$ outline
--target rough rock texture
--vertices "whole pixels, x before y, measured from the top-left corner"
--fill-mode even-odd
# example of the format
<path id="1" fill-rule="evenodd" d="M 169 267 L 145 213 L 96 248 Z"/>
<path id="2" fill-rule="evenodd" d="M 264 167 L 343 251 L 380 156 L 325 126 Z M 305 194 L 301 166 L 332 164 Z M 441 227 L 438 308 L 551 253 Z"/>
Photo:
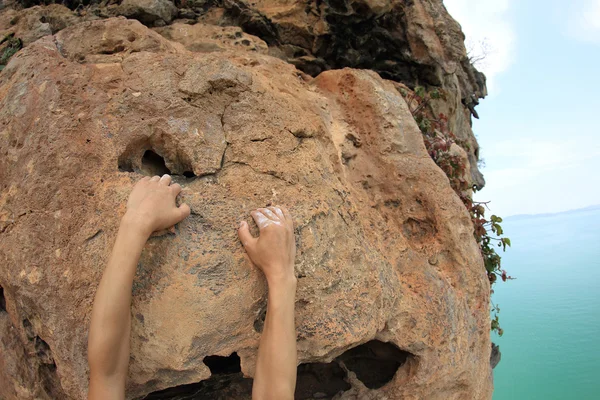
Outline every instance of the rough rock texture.
<path id="1" fill-rule="evenodd" d="M 79 18 L 70 10 L 62 5 L 53 4 L 45 7 L 37 6 L 18 11 L 12 8 L 9 8 L 0 13 L 0 38 L 12 34 L 16 37 L 22 40 L 23 44 L 26 46 L 44 36 L 51 35 L 66 27 L 78 22 Z"/>
<path id="2" fill-rule="evenodd" d="M 188 50 L 196 52 L 208 52 L 228 50 L 238 51 L 242 50 L 251 51 L 256 51 L 264 54 L 268 54 L 268 47 L 266 43 L 259 38 L 245 33 L 238 27 L 223 27 L 211 25 L 197 24 L 192 25 L 180 23 L 174 23 L 165 27 L 155 28 L 155 30 L 167 39 L 178 42 L 184 45 Z"/>
<path id="3" fill-rule="evenodd" d="M 480 190 L 486 183 L 478 168 L 479 146 L 471 128 L 471 115 L 477 116 L 475 109 L 479 99 L 486 96 L 485 76 L 472 66 L 466 53 L 463 34 L 458 23 L 448 14 L 441 0 L 418 0 L 414 1 L 394 0 L 306 0 L 302 1 L 272 0 L 247 1 L 243 0 L 190 0 L 174 2 L 183 8 L 178 11 L 170 0 L 131 0 L 103 2 L 91 0 L 88 9 L 78 8 L 78 20 L 90 20 L 121 15 L 139 20 L 150 27 L 162 26 L 178 16 L 181 22 L 192 24 L 197 20 L 203 22 L 191 28 L 166 28 L 161 32 L 169 39 L 183 43 L 189 50 L 202 52 L 219 50 L 229 46 L 227 37 L 220 43 L 219 35 L 228 33 L 211 30 L 207 26 L 218 25 L 230 30 L 232 25 L 241 27 L 245 32 L 263 40 L 268 44 L 270 54 L 294 64 L 301 70 L 313 76 L 325 70 L 349 67 L 374 70 L 384 78 L 400 82 L 413 89 L 417 85 L 443 93 L 443 101 L 433 101 L 431 105 L 434 115 L 444 114 L 448 118 L 449 128 L 463 144 L 469 160 L 471 171 L 470 181 Z M 28 18 L 27 28 L 34 40 L 75 23 L 72 14 L 67 21 L 63 10 L 58 22 L 47 21 L 43 18 L 37 19 L 39 9 Z M 233 38 L 233 45 L 248 46 L 258 51 L 265 50 L 264 43 L 245 37 L 238 41 Z M 7 20 L 0 19 L 0 31 L 8 29 Z M 77 1 L 64 2 L 74 8 L 80 6 Z M 24 4 L 43 3 L 35 0 L 22 0 Z M 31 40 L 24 40 L 26 46 Z M 10 9 L 13 16 L 18 14 Z"/>
<path id="4" fill-rule="evenodd" d="M 130 18 L 135 18 L 147 25 L 163 25 L 172 21 L 175 16 L 177 16 L 178 11 L 172 1 L 168 0 L 123 0 L 117 10 L 117 14 Z"/>
<path id="5" fill-rule="evenodd" d="M 208 398 L 248 398 L 248 379 L 253 374 L 266 300 L 266 286 L 261 274 L 250 265 L 237 239 L 235 227 L 254 208 L 274 202 L 288 205 L 295 218 L 298 252 L 296 271 L 299 279 L 296 308 L 300 373 L 298 398 L 334 397 L 342 399 L 483 399 L 491 398 L 489 288 L 468 214 L 446 178 L 426 153 L 420 132 L 395 86 L 371 71 L 348 69 L 325 71 L 314 80 L 282 60 L 252 50 L 193 53 L 132 20 L 116 18 L 78 24 L 41 39 L 18 52 L 0 75 L 0 210 L 0 398 L 84 398 L 87 387 L 86 339 L 92 301 L 132 185 L 143 175 L 169 171 L 185 187 L 181 198 L 192 207 L 192 215 L 172 232 L 151 239 L 142 254 L 134 286 L 132 342 L 128 397 L 140 397 L 154 391 L 201 381 Z M 332 377 L 324 390 L 319 385 L 323 376 Z"/>
<path id="6" fill-rule="evenodd" d="M 448 116 L 450 127 L 458 138 L 469 144 L 467 151 L 470 160 L 473 184 L 480 188 L 486 183 L 477 167 L 479 147 L 471 129 L 470 118 L 479 99 L 486 96 L 485 76 L 474 68 L 468 59 L 460 26 L 447 12 L 441 0 L 422 0 L 414 1 L 392 0 L 309 0 L 301 1 L 279 0 L 260 0 L 249 2 L 241 0 L 219 0 L 199 20 L 212 24 L 229 25 L 239 25 L 247 32 L 261 38 L 267 42 L 272 54 L 292 63 L 305 72 L 314 76 L 324 70 L 347 67 L 370 69 L 376 71 L 384 78 L 402 82 L 412 88 L 419 85 L 440 90 L 446 96 L 442 103 L 433 104 L 437 116 L 441 111 Z"/>

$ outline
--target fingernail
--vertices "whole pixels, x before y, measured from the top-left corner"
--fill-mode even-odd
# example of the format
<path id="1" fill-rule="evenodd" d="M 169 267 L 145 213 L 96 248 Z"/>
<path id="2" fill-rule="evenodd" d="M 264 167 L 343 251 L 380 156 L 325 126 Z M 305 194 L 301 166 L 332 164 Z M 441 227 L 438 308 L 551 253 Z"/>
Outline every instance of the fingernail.
<path id="1" fill-rule="evenodd" d="M 240 228 L 244 226 L 244 221 L 241 221 L 239 225 Z"/>

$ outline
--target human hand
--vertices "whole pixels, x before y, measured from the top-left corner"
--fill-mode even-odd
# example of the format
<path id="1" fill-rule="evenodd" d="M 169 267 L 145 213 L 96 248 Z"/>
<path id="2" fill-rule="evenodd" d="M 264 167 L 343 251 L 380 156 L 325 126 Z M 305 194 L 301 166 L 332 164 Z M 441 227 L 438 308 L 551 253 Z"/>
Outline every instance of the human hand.
<path id="1" fill-rule="evenodd" d="M 175 200 L 177 196 L 182 190 L 179 184 L 171 184 L 171 177 L 166 174 L 161 177 L 157 176 L 142 178 L 134 187 L 129 197 L 127 205 L 127 210 L 123 220 L 126 223 L 132 225 L 143 234 L 148 236 L 153 232 L 171 227 L 186 218 L 190 213 L 190 209 L 187 204 L 183 204 L 177 207 Z"/>
<path id="2" fill-rule="evenodd" d="M 242 221 L 238 230 L 239 237 L 248 255 L 253 263 L 262 270 L 270 285 L 280 282 L 295 282 L 294 265 L 295 254 L 296 250 L 292 218 L 286 208 L 276 206 L 267 208 L 261 208 L 250 212 L 259 229 L 259 238 L 254 238 L 251 234 L 247 223 Z"/>

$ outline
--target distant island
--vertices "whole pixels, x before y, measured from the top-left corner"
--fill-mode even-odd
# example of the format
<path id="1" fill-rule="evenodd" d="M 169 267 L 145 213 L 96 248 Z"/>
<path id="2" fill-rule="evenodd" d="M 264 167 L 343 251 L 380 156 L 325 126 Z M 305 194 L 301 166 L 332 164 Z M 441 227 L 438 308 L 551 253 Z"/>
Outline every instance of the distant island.
<path id="1" fill-rule="evenodd" d="M 552 216 L 563 214 L 568 214 L 584 212 L 598 210 L 600 210 L 600 204 L 593 205 L 586 207 L 577 209 L 558 212 L 552 213 L 530 214 L 518 214 L 509 216 L 504 218 L 504 220 L 516 220 L 532 218 L 536 218 Z"/>

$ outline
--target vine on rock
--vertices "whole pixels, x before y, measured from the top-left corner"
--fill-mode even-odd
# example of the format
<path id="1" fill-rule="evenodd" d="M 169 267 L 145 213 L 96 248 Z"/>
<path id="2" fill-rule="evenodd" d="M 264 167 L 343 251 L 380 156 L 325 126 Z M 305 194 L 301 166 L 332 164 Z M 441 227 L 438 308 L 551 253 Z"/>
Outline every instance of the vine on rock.
<path id="1" fill-rule="evenodd" d="M 497 246 L 505 251 L 507 246 L 511 246 L 510 238 L 505 237 L 501 224 L 503 219 L 493 214 L 487 220 L 485 213 L 488 202 L 478 202 L 473 200 L 473 195 L 477 190 L 475 186 L 471 185 L 464 157 L 451 150 L 452 145 L 455 144 L 467 150 L 471 149 L 469 144 L 458 139 L 449 128 L 447 116 L 441 113 L 435 117 L 429 103 L 431 99 L 445 98 L 444 94 L 436 89 L 428 92 L 422 86 L 418 86 L 412 91 L 401 87 L 399 91 L 405 99 L 414 118 L 423 135 L 425 146 L 432 159 L 445 173 L 450 181 L 451 186 L 464 203 L 470 215 L 474 228 L 474 236 L 479 246 L 488 278 L 492 289 L 499 277 L 503 282 L 512 279 L 501 266 L 501 257 L 496 250 Z M 500 327 L 498 314 L 501 309 L 491 301 L 491 311 L 494 315 L 491 322 L 491 330 L 502 336 L 504 330 Z"/>

